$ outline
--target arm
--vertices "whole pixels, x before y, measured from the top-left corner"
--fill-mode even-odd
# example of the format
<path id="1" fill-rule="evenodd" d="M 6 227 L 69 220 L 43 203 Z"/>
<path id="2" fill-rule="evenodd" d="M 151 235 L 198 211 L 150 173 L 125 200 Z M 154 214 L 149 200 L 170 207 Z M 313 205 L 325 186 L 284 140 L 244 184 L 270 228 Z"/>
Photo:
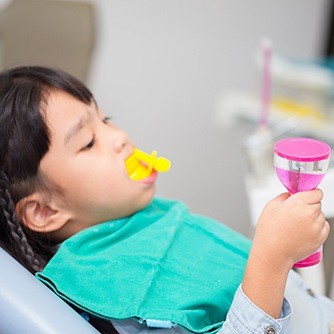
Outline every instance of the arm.
<path id="1" fill-rule="evenodd" d="M 329 233 L 329 225 L 321 211 L 322 191 L 315 190 L 294 195 L 282 194 L 267 204 L 259 219 L 256 229 L 253 246 L 251 250 L 243 281 L 236 294 L 225 323 L 219 334 L 258 333 L 263 333 L 265 328 L 273 327 L 276 333 L 283 333 L 291 313 L 290 304 L 283 298 L 288 274 L 294 263 L 308 256 L 322 245 Z"/>
<path id="2" fill-rule="evenodd" d="M 315 251 L 323 244 L 327 237 L 329 232 L 329 225 L 324 216 L 321 210 L 321 200 L 323 196 L 322 191 L 318 189 L 311 191 L 303 192 L 290 196 L 287 194 L 282 194 L 267 204 L 259 219 L 255 232 L 254 243 L 248 261 L 242 286 L 245 293 L 256 305 L 273 318 L 279 318 L 281 311 L 285 288 L 288 274 L 294 263 L 306 257 Z"/>

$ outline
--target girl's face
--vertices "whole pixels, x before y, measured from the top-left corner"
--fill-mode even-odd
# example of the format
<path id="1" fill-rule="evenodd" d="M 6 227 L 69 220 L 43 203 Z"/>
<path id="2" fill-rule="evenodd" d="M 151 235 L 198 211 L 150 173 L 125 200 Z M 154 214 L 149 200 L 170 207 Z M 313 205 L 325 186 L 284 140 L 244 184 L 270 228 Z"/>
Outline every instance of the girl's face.
<path id="1" fill-rule="evenodd" d="M 62 195 L 56 196 L 57 206 L 70 214 L 70 218 L 66 225 L 67 237 L 89 226 L 105 221 L 128 216 L 148 205 L 151 201 L 155 192 L 154 178 L 150 178 L 141 182 L 133 181 L 129 178 L 125 168 L 125 160 L 132 154 L 134 146 L 126 133 L 108 121 L 103 114 L 99 111 L 94 103 L 87 105 L 63 92 L 58 91 L 50 93 L 45 112 L 46 121 L 51 133 L 51 144 L 48 152 L 41 161 L 40 169 L 54 184 L 62 189 Z"/>

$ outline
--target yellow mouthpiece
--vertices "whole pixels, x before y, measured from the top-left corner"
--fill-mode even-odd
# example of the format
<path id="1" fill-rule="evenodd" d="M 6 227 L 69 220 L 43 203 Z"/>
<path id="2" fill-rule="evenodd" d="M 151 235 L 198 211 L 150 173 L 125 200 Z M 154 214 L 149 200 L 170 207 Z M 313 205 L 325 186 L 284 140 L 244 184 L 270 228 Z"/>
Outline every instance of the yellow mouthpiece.
<path id="1" fill-rule="evenodd" d="M 150 154 L 144 152 L 138 149 L 134 149 L 133 153 L 125 162 L 126 169 L 130 178 L 137 181 L 142 180 L 146 178 L 151 175 L 153 170 L 160 172 L 167 172 L 171 166 L 171 162 L 167 159 L 163 157 L 157 157 L 157 153 L 158 152 L 154 151 Z"/>

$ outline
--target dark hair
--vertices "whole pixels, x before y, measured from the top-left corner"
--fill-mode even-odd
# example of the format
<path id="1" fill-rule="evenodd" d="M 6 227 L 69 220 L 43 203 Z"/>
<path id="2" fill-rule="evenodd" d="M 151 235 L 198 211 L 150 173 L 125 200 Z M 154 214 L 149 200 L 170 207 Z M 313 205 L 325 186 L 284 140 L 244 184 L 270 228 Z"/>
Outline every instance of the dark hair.
<path id="1" fill-rule="evenodd" d="M 47 102 L 47 97 L 52 91 L 59 90 L 67 93 L 88 105 L 93 99 L 92 94 L 80 81 L 63 71 L 37 66 L 27 66 L 14 68 L 0 73 L 0 246 L 9 253 L 31 272 L 33 273 L 42 269 L 54 253 L 55 248 L 47 236 L 31 231 L 21 224 L 15 214 L 15 207 L 18 201 L 44 186 L 45 180 L 39 170 L 40 161 L 49 149 L 51 135 L 43 116 Z"/>

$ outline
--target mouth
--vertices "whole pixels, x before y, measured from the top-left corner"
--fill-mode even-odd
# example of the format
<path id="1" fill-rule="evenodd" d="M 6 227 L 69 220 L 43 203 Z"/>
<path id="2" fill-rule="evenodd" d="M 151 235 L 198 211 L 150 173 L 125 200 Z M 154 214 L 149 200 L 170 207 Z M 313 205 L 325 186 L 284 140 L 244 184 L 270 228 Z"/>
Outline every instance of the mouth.
<path id="1" fill-rule="evenodd" d="M 151 184 L 155 182 L 158 176 L 158 173 L 154 170 L 152 170 L 151 174 L 147 177 L 143 179 L 136 181 L 139 182 L 147 184 Z"/>
<path id="2" fill-rule="evenodd" d="M 134 181 L 148 183 L 152 182 L 153 178 L 155 180 L 158 173 L 150 166 L 146 163 L 141 161 L 136 161 L 136 163 L 134 163 L 130 166 L 131 167 L 127 166 L 127 172 L 130 179 Z"/>
<path id="3" fill-rule="evenodd" d="M 150 175 L 152 171 L 146 163 L 136 158 L 136 156 L 132 154 L 132 155 L 125 160 L 125 164 L 126 170 L 130 178 L 131 179 L 136 181 L 141 180 L 146 178 Z"/>
<path id="4" fill-rule="evenodd" d="M 157 152 L 153 151 L 150 155 L 138 149 L 134 149 L 133 153 L 125 160 L 125 166 L 128 174 L 131 179 L 135 181 L 146 181 L 144 182 L 155 180 L 157 176 L 157 172 L 165 172 L 169 170 L 170 166 L 170 161 L 165 158 L 161 157 L 157 158 Z"/>

